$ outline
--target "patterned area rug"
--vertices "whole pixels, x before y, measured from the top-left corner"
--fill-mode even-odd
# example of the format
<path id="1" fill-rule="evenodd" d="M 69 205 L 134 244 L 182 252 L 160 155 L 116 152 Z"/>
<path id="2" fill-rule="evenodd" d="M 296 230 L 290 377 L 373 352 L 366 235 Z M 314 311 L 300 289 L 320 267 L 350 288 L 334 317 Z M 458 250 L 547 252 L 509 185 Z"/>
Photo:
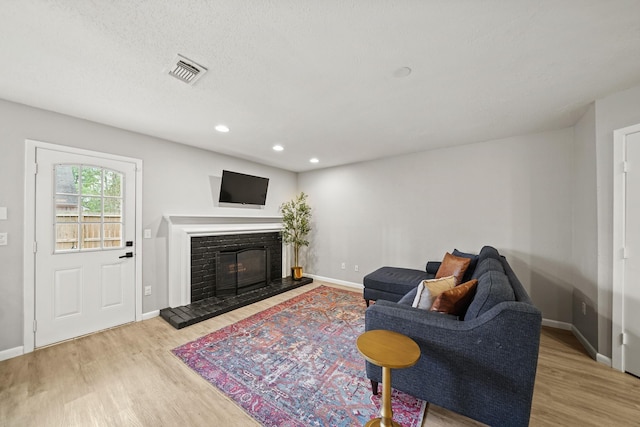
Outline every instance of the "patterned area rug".
<path id="1" fill-rule="evenodd" d="M 356 339 L 364 330 L 364 303 L 361 294 L 328 287 L 321 286 L 255 315 L 172 350 L 174 354 L 201 376 L 233 400 L 262 425 L 283 427 L 322 426 L 333 427 L 362 426 L 370 419 L 379 416 L 379 398 L 372 396 L 369 381 L 366 377 L 364 360 L 356 348 Z M 394 420 L 406 427 L 421 426 L 425 403 L 394 389 L 392 397 Z"/>

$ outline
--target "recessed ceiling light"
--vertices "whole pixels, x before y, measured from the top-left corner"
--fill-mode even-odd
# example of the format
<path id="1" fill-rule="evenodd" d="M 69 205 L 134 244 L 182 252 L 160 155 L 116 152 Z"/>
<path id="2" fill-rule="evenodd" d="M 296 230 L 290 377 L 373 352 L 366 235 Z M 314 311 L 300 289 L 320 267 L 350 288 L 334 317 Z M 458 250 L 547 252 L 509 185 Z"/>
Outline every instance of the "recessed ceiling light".
<path id="1" fill-rule="evenodd" d="M 310 161 L 310 163 L 319 163 L 319 159 L 317 158 L 312 158 L 308 161 Z"/>
<path id="2" fill-rule="evenodd" d="M 222 133 L 226 133 L 229 132 L 229 128 L 226 126 L 221 124 L 216 126 L 215 125 L 215 130 Z"/>
<path id="3" fill-rule="evenodd" d="M 399 68 L 393 73 L 394 77 L 398 78 L 402 78 L 406 77 L 410 75 L 412 71 L 411 68 L 407 67 L 402 67 L 400 68 Z"/>
<path id="4" fill-rule="evenodd" d="M 278 151 L 279 152 L 284 150 L 284 147 L 283 146 L 278 144 L 279 145 L 275 145 L 272 147 L 274 151 Z"/>

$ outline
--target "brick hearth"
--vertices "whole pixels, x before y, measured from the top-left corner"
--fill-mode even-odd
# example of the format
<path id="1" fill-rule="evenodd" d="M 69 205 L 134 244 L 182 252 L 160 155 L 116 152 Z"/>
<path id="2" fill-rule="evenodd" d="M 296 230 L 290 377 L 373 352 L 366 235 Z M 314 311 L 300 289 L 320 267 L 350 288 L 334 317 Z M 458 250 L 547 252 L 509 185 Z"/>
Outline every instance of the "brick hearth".
<path id="1" fill-rule="evenodd" d="M 275 280 L 268 286 L 236 296 L 222 298 L 214 297 L 206 298 L 191 304 L 185 306 L 173 308 L 165 308 L 160 311 L 160 316 L 177 329 L 180 329 L 253 303 L 287 291 L 313 282 L 313 279 L 304 277 L 300 280 L 296 281 L 289 277 Z"/>

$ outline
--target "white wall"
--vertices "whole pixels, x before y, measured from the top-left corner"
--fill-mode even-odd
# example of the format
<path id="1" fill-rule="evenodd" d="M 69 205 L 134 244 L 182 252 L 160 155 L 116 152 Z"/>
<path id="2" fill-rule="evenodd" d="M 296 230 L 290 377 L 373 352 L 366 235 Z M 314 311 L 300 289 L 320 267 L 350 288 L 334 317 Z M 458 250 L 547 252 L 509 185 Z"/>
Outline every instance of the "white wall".
<path id="1" fill-rule="evenodd" d="M 9 220 L 0 222 L 0 232 L 9 232 L 9 246 L 0 246 L 0 293 L 2 300 L 0 311 L 0 351 L 22 346 L 23 300 L 23 223 L 25 139 L 31 139 L 143 159 L 143 227 L 152 229 L 153 238 L 143 240 L 143 284 L 152 286 L 153 294 L 143 299 L 143 313 L 167 307 L 167 280 L 166 235 L 161 216 L 168 213 L 236 215 L 241 216 L 253 215 L 266 216 L 278 215 L 278 205 L 296 195 L 298 177 L 293 173 L 135 133 L 22 105 L 0 100 L 0 206 L 8 206 Z M 217 188 L 222 168 L 270 178 L 267 202 L 264 209 L 217 207 Z"/>
<path id="2" fill-rule="evenodd" d="M 364 275 L 384 265 L 423 269 L 427 260 L 441 260 L 445 252 L 456 248 L 477 253 L 484 244 L 495 246 L 509 261 L 545 318 L 571 323 L 572 266 L 571 251 L 571 201 L 573 128 L 562 130 L 522 136 L 303 173 L 299 177 L 299 189 L 307 193 L 313 210 L 314 228 L 307 259 L 306 270 L 319 276 L 360 283 Z M 346 270 L 341 269 L 341 262 L 348 264 Z M 357 263 L 359 272 L 353 270 Z"/>
<path id="3" fill-rule="evenodd" d="M 613 130 L 640 123 L 640 85 L 597 100 L 575 127 L 575 142 L 573 128 L 409 155 L 300 174 L 297 188 L 295 174 L 159 139 L 0 100 L 0 206 L 8 206 L 9 220 L 0 221 L 0 232 L 9 232 L 9 246 L 0 246 L 0 294 L 4 302 L 0 308 L 0 351 L 22 345 L 22 251 L 24 188 L 24 139 L 32 139 L 140 158 L 144 160 L 143 228 L 152 228 L 154 238 L 143 242 L 143 280 L 154 287 L 154 293 L 143 301 L 143 312 L 166 307 L 166 238 L 161 219 L 164 213 L 206 213 L 232 215 L 276 215 L 279 204 L 301 190 L 307 192 L 314 211 L 314 227 L 306 270 L 316 275 L 360 283 L 364 275 L 383 265 L 423 268 L 425 261 L 440 259 L 445 251 L 455 248 L 474 252 L 487 243 L 497 247 L 509 260 L 545 318 L 575 324 L 601 355 L 611 356 L 612 196 L 612 158 Z M 271 177 L 267 206 L 263 210 L 217 208 L 212 189 L 222 168 Z M 590 321 L 572 315 L 572 307 L 583 300 L 597 307 L 597 347 Z M 347 263 L 347 270 L 340 269 L 341 262 Z M 597 276 L 597 292 L 592 284 Z"/>
<path id="4" fill-rule="evenodd" d="M 596 115 L 597 192 L 598 240 L 598 312 L 599 316 L 598 337 L 598 352 L 608 357 L 612 355 L 611 321 L 612 317 L 613 228 L 613 131 L 625 127 L 640 123 L 640 85 L 630 89 L 615 93 L 597 101 L 595 105 Z"/>

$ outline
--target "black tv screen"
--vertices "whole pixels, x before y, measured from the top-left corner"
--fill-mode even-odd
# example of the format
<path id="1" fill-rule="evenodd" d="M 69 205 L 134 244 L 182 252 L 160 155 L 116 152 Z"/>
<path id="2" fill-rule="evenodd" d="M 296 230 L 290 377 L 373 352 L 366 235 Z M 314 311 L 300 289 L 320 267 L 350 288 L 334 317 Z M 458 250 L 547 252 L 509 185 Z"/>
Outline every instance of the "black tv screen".
<path id="1" fill-rule="evenodd" d="M 219 202 L 224 203 L 253 204 L 251 205 L 265 205 L 266 201 L 267 191 L 269 179 L 225 170 L 223 170 Z"/>

